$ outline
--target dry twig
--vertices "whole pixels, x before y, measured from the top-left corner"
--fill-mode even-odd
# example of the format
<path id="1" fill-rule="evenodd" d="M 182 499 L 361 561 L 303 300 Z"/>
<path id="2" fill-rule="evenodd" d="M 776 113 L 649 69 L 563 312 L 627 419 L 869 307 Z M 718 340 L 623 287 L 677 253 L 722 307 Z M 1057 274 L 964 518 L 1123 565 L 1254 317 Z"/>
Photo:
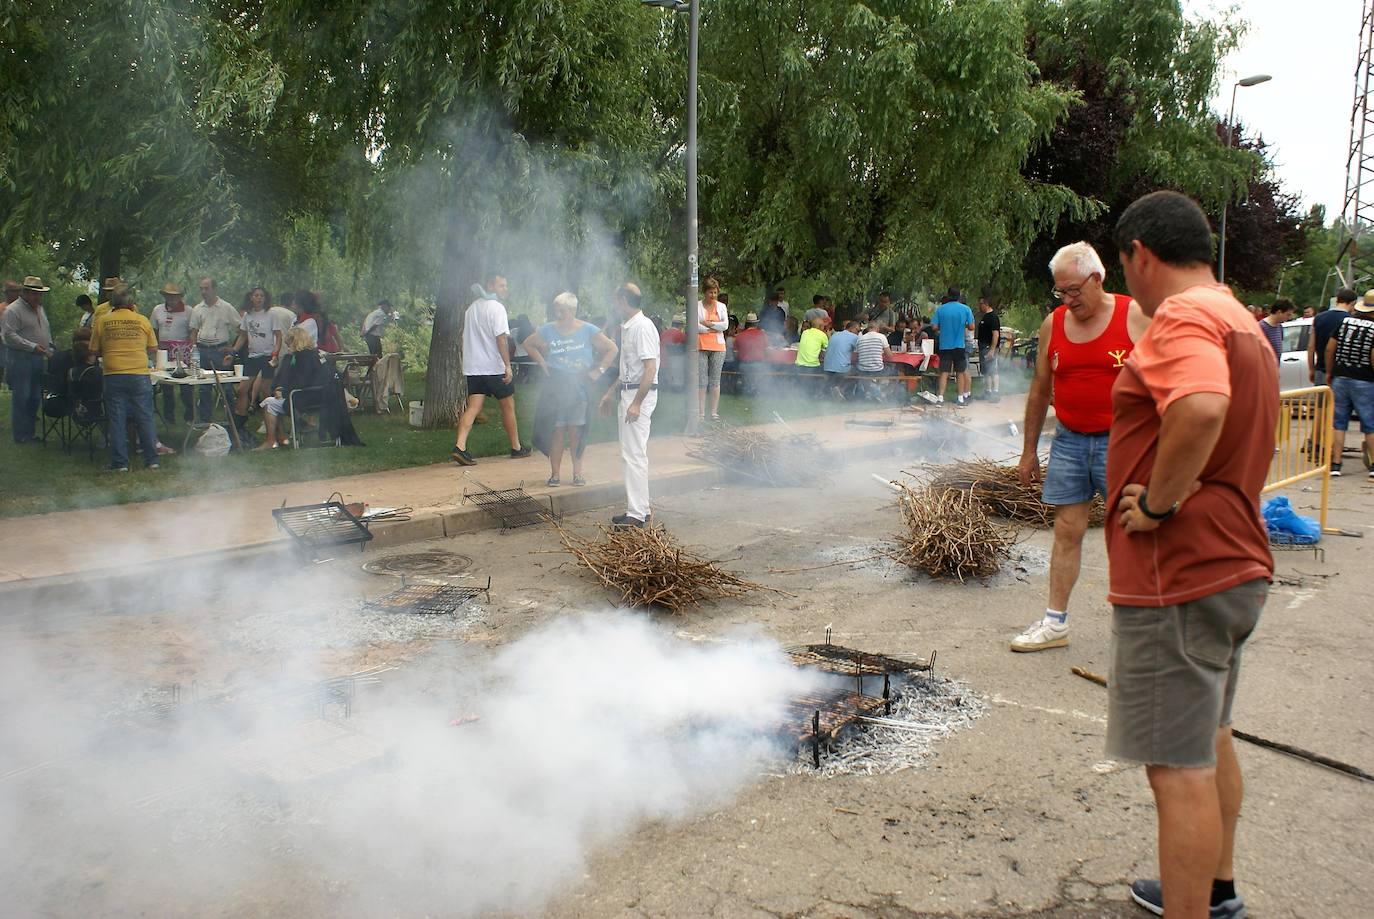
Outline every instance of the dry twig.
<path id="1" fill-rule="evenodd" d="M 931 487 L 904 487 L 897 499 L 907 531 L 899 537 L 897 558 L 911 567 L 938 577 L 954 577 L 962 581 L 969 577 L 986 577 L 996 573 L 1013 542 L 1013 532 L 993 523 L 979 502 L 967 491 L 952 490 L 943 492 Z"/>
<path id="2" fill-rule="evenodd" d="M 718 427 L 707 432 L 687 450 L 689 456 L 779 487 L 802 485 L 832 464 L 832 458 L 813 434 L 790 434 L 779 439 L 757 428 L 738 428 Z"/>
<path id="3" fill-rule="evenodd" d="M 940 493 L 959 492 L 973 493 L 988 514 L 1028 524 L 1049 529 L 1054 524 L 1054 508 L 1041 500 L 1041 489 L 1038 482 L 1027 486 L 1021 483 L 1017 467 L 983 459 L 956 462 L 935 468 L 926 480 L 929 486 Z M 1095 498 L 1090 508 L 1090 525 L 1099 527 L 1103 523 L 1105 507 L 1101 498 Z"/>
<path id="4" fill-rule="evenodd" d="M 607 586 L 619 593 L 622 606 L 658 606 L 677 612 L 706 600 L 741 597 L 752 590 L 776 590 L 746 580 L 719 567 L 716 562 L 699 557 L 680 545 L 659 525 L 642 528 L 601 528 L 600 539 L 589 539 L 578 536 L 560 526 L 556 527 L 565 548 Z"/>

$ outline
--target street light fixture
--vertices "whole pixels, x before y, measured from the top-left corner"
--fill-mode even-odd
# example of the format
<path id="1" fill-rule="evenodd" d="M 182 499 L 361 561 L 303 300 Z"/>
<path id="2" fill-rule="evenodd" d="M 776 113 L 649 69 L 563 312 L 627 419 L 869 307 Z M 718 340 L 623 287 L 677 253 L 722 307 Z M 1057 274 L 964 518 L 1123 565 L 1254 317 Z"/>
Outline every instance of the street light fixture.
<path id="1" fill-rule="evenodd" d="M 1304 264 L 1304 260 L 1295 260 L 1285 266 L 1281 271 L 1278 287 L 1276 293 L 1276 300 L 1282 296 L 1282 289 L 1286 275 L 1291 269 L 1296 268 Z"/>
<path id="2" fill-rule="evenodd" d="M 700 316 L 698 306 L 699 275 L 697 181 L 697 100 L 699 0 L 640 0 L 642 5 L 689 15 L 689 31 L 686 158 L 687 257 L 689 272 L 684 329 L 686 333 L 685 346 L 686 434 L 697 434 L 699 427 L 698 387 L 699 383 L 699 336 Z"/>
<path id="3" fill-rule="evenodd" d="M 1233 86 L 1233 92 L 1227 122 L 1226 148 L 1229 152 L 1233 144 L 1234 115 L 1236 94 L 1239 87 L 1251 87 L 1268 81 L 1273 78 L 1267 74 L 1256 74 L 1238 80 Z M 1220 226 L 1220 236 L 1217 280 L 1224 284 L 1225 272 L 1226 229 L 1229 200 L 1229 194 L 1224 198 Z"/>

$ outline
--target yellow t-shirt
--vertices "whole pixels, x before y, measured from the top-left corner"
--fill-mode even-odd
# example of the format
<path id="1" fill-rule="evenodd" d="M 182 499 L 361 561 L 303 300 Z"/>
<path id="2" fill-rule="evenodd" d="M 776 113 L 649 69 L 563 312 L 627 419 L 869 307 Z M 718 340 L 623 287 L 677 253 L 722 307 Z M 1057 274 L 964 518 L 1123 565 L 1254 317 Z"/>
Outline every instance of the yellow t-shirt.
<path id="1" fill-rule="evenodd" d="M 101 357 L 103 375 L 131 374 L 148 375 L 148 348 L 156 349 L 157 343 L 152 327 L 147 319 L 132 309 L 110 310 L 93 321 L 90 350 Z"/>
<path id="2" fill-rule="evenodd" d="M 801 332 L 795 365 L 805 367 L 819 367 L 821 363 L 820 355 L 828 343 L 828 336 L 821 330 L 813 327 Z"/>

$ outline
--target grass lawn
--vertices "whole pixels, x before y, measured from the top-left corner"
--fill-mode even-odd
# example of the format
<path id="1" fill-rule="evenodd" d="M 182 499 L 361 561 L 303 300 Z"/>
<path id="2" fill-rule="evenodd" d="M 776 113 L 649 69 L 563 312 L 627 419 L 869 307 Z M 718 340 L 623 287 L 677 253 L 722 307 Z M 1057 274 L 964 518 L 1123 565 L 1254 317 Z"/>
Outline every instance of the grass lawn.
<path id="1" fill-rule="evenodd" d="M 366 446 L 361 448 L 320 448 L 251 452 L 210 459 L 193 455 L 164 457 L 157 473 L 145 471 L 133 451 L 130 474 L 104 473 L 108 455 L 102 449 L 91 462 L 81 444 L 68 456 L 53 439 L 46 445 L 14 445 L 10 431 L 10 391 L 0 392 L 0 517 L 127 503 L 277 483 L 333 478 L 346 475 L 445 462 L 454 440 L 453 430 L 422 431 L 409 427 L 406 411 L 388 415 L 354 414 L 353 423 Z M 855 409 L 854 404 L 801 398 L 771 399 L 761 404 L 746 398 L 723 395 L 719 408 L 723 419 L 740 424 L 771 422 L 774 410 L 787 419 Z M 476 456 L 500 455 L 510 449 L 494 400 L 488 399 L 484 412 L 486 423 L 475 426 L 467 447 Z M 663 390 L 654 417 L 654 436 L 678 434 L 684 429 L 684 395 Z M 537 382 L 519 385 L 516 398 L 522 442 L 528 443 L 538 393 Z M 588 430 L 592 443 L 616 439 L 614 419 L 596 417 Z M 161 441 L 180 449 L 186 428 L 158 423 Z M 423 397 L 424 383 L 422 376 L 406 375 L 406 400 L 417 400 Z"/>

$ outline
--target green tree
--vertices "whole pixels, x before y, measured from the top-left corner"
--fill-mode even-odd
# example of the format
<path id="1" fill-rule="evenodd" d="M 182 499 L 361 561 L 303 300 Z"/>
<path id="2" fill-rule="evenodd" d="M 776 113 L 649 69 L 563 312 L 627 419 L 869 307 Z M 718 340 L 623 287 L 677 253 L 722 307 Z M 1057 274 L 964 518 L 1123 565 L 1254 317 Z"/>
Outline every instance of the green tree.
<path id="1" fill-rule="evenodd" d="M 1061 88 L 1038 80 L 1023 51 L 1027 25 L 1019 4 L 987 0 L 952 4 L 941 0 L 846 2 L 720 0 L 707 5 L 703 25 L 702 217 L 709 260 L 727 265 L 741 279 L 768 284 L 790 275 L 823 275 L 842 293 L 880 279 L 901 287 L 937 287 L 1017 269 L 1024 247 L 1035 234 L 1066 212 L 1083 216 L 1086 202 L 1059 184 L 1024 177 L 1020 170 L 1032 146 L 1046 136 L 1071 99 Z"/>
<path id="2" fill-rule="evenodd" d="M 187 0 L 95 0 L 75 6 L 50 0 L 22 0 L 17 11 L 0 14 L 0 59 L 5 62 L 0 104 L 0 239 L 8 248 L 37 238 L 58 243 L 64 264 L 86 266 L 95 276 L 119 274 L 123 264 L 196 246 L 227 231 L 241 215 L 237 191 L 254 164 L 231 156 L 233 138 L 261 133 L 283 88 L 282 73 L 255 43 L 253 23 L 234 2 L 200 4 Z"/>

